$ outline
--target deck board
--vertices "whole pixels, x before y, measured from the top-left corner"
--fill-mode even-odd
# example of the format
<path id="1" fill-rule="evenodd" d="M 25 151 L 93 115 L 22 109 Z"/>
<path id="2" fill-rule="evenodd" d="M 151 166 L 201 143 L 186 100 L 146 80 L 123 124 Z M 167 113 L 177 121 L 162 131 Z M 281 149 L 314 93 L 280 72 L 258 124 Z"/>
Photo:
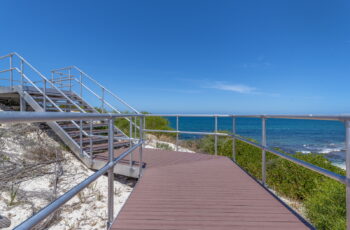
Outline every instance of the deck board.
<path id="1" fill-rule="evenodd" d="M 124 229 L 132 230 L 141 229 L 222 229 L 310 229 L 306 225 L 254 180 L 228 158 L 196 153 L 186 153 L 161 150 L 144 149 L 144 159 L 146 166 L 143 175 L 113 224 L 111 229 L 117 230 Z"/>

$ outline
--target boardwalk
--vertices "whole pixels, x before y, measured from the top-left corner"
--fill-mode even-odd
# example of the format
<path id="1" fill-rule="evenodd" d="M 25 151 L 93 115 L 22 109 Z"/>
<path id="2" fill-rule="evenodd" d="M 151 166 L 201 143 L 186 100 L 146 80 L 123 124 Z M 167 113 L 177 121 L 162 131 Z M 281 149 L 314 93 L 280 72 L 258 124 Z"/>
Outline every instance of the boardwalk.
<path id="1" fill-rule="evenodd" d="M 177 229 L 302 229 L 309 229 L 301 221 L 277 200 L 229 159 L 224 157 L 201 154 L 185 153 L 160 150 L 144 149 L 144 160 L 147 164 L 143 176 L 136 186 L 130 197 L 112 225 L 112 229 L 160 229 L 164 230 Z"/>

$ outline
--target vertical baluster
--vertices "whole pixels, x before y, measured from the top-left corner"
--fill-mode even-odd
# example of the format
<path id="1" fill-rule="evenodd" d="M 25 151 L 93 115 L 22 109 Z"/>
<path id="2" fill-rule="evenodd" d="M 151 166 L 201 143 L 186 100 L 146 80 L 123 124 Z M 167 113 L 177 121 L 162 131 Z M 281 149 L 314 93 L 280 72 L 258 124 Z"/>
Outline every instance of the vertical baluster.
<path id="1" fill-rule="evenodd" d="M 236 131 L 236 119 L 233 115 L 232 120 L 232 131 L 233 135 L 232 142 L 232 158 L 235 163 L 236 161 L 236 137 L 235 139 Z"/>
<path id="2" fill-rule="evenodd" d="M 47 80 L 43 79 L 43 97 L 44 95 L 43 100 L 43 104 L 44 110 L 46 113 L 46 81 Z"/>
<path id="3" fill-rule="evenodd" d="M 129 117 L 129 147 L 131 148 L 133 144 L 132 139 L 133 132 L 132 123 L 132 117 Z M 132 167 L 133 156 L 133 152 L 131 152 L 130 155 L 130 167 Z"/>
<path id="4" fill-rule="evenodd" d="M 114 215 L 114 167 L 111 167 L 108 171 L 108 217 L 107 228 L 109 229 L 113 221 Z M 109 163 L 113 161 L 114 155 L 114 120 L 113 118 L 108 120 L 108 143 L 109 149 L 108 147 L 109 159 Z"/>
<path id="5" fill-rule="evenodd" d="M 83 90 L 82 83 L 83 85 L 82 80 L 82 72 L 80 72 L 80 81 L 79 79 L 80 83 L 80 96 L 82 99 L 82 92 Z"/>
<path id="6" fill-rule="evenodd" d="M 90 123 L 90 128 L 89 126 L 90 130 L 90 141 L 89 139 L 90 143 L 90 156 L 92 160 L 93 154 L 93 138 L 92 140 L 93 136 L 93 120 L 91 120 Z"/>
<path id="7" fill-rule="evenodd" d="M 69 90 L 69 96 L 68 94 L 69 98 L 72 92 L 72 88 L 71 75 L 71 70 L 69 67 L 68 72 L 68 80 L 69 84 L 68 88 L 69 86 L 68 92 Z M 69 112 L 71 112 L 72 108 L 72 106 L 70 102 L 68 101 L 67 100 L 67 105 L 69 102 Z M 76 109 L 78 109 L 77 107 Z"/>
<path id="8" fill-rule="evenodd" d="M 134 138 L 137 139 L 137 117 L 134 117 Z"/>
<path id="9" fill-rule="evenodd" d="M 83 146 L 82 142 L 83 134 L 83 122 L 84 121 L 80 120 L 79 135 L 79 141 L 80 139 L 79 143 L 80 147 L 80 153 L 82 157 L 83 155 Z"/>
<path id="10" fill-rule="evenodd" d="M 22 59 L 20 63 L 20 67 L 21 83 L 21 90 L 23 94 L 24 88 L 24 63 Z M 23 97 L 21 95 L 20 97 L 20 111 L 22 112 L 26 110 L 25 106 L 25 102 Z"/>
<path id="11" fill-rule="evenodd" d="M 215 151 L 215 155 L 217 155 L 218 151 L 218 138 L 217 134 L 218 128 L 218 117 L 216 116 L 214 117 L 215 125 L 215 137 L 214 135 L 215 140 L 214 147 Z"/>
<path id="12" fill-rule="evenodd" d="M 104 99 L 105 95 L 103 94 L 105 94 L 104 90 L 105 92 L 104 88 L 102 88 L 102 92 L 101 103 L 101 113 L 104 113 Z"/>
<path id="13" fill-rule="evenodd" d="M 130 116 L 129 121 L 129 136 L 130 144 L 132 144 L 133 129 L 132 125 L 133 127 L 132 119 Z"/>
<path id="14" fill-rule="evenodd" d="M 264 148 L 262 151 L 262 182 L 265 187 L 266 184 L 266 152 Z M 262 144 L 265 148 L 266 146 L 266 119 L 264 118 L 262 118 Z"/>
<path id="15" fill-rule="evenodd" d="M 350 120 L 346 120 L 345 122 L 346 136 L 345 140 L 346 156 L 346 182 L 346 210 L 347 226 L 347 230 L 350 230 Z"/>
<path id="16" fill-rule="evenodd" d="M 179 148 L 178 144 L 179 138 L 179 116 L 176 116 L 176 132 L 177 130 L 176 137 L 176 151 L 178 151 L 178 146 Z"/>
<path id="17" fill-rule="evenodd" d="M 68 69 L 68 73 L 69 87 L 69 92 L 71 93 L 72 92 L 72 88 L 71 75 L 71 69 Z"/>
<path id="18" fill-rule="evenodd" d="M 143 146 L 141 145 L 139 147 L 139 178 L 140 178 L 142 174 L 143 160 Z M 145 117 L 143 116 L 141 117 L 140 118 L 140 131 L 139 129 L 140 134 L 138 135 L 140 135 L 140 139 L 139 140 L 141 144 L 143 142 L 143 124 L 145 120 Z"/>
<path id="19" fill-rule="evenodd" d="M 12 71 L 13 65 L 13 55 L 11 54 L 9 58 L 10 70 L 10 86 L 12 90 L 13 87 L 13 69 Z"/>

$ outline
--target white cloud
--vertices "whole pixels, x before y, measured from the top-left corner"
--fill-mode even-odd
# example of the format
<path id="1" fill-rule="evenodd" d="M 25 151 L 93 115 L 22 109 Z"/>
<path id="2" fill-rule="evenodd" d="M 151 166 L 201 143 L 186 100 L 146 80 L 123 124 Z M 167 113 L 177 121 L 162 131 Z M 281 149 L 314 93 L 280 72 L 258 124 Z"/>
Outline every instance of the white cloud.
<path id="1" fill-rule="evenodd" d="M 229 91 L 246 94 L 256 93 L 256 88 L 245 85 L 239 84 L 228 84 L 221 82 L 216 82 L 215 84 L 208 88 L 213 88 L 215 89 Z"/>

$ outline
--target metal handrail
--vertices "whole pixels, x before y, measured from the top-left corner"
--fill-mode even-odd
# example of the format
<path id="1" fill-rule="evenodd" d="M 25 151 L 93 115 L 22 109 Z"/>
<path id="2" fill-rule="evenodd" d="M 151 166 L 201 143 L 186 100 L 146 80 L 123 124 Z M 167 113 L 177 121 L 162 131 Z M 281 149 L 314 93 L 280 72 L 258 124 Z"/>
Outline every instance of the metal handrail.
<path id="1" fill-rule="evenodd" d="M 111 91 L 105 87 L 89 75 L 87 74 L 83 71 L 77 67 L 75 66 L 68 66 L 63 68 L 51 70 L 52 73 L 57 73 L 57 71 L 67 70 L 71 69 L 75 69 L 87 78 L 93 82 L 101 88 L 106 92 L 107 92 L 113 97 L 123 104 L 129 108 L 134 112 L 138 114 L 140 114 L 140 112 L 138 111 L 118 96 L 116 95 Z"/>
<path id="2" fill-rule="evenodd" d="M 114 148 L 113 144 L 114 138 L 114 119 L 120 117 L 140 117 L 142 122 L 145 117 L 141 114 L 127 114 L 123 115 L 119 114 L 97 114 L 91 113 L 87 114 L 77 113 L 67 113 L 35 112 L 37 113 L 29 112 L 0 112 L 0 123 L 18 123 L 37 122 L 60 121 L 69 121 L 75 119 L 83 120 L 88 119 L 92 120 L 93 119 L 108 119 L 108 146 L 109 160 L 107 164 L 96 172 L 61 196 L 34 215 L 23 222 L 14 229 L 19 230 L 23 230 L 30 229 L 43 220 L 67 202 L 90 184 L 108 171 L 108 219 L 107 226 L 110 227 L 114 219 L 114 213 L 113 215 L 114 205 L 113 199 L 114 191 L 114 183 L 113 185 L 114 177 L 114 167 L 119 161 L 139 148 L 140 160 L 140 165 L 139 174 L 141 177 L 142 169 L 142 146 L 144 142 L 142 138 L 143 134 L 142 135 L 143 129 L 140 130 L 140 138 L 137 144 L 134 145 L 114 159 Z"/>
<path id="3" fill-rule="evenodd" d="M 56 108 L 61 112 L 64 112 L 56 103 L 41 90 L 37 85 L 26 76 L 26 74 L 22 73 L 17 67 L 13 68 L 24 77 L 27 81 L 27 83 L 29 83 L 41 94 Z M 72 123 L 78 128 L 80 128 L 80 124 L 79 126 L 75 121 L 71 120 Z M 91 136 L 88 133 L 83 130 L 82 133 L 86 136 Z M 45 108 L 44 109 L 45 111 Z"/>
<path id="4" fill-rule="evenodd" d="M 69 80 L 73 80 L 77 82 L 80 86 L 80 87 L 85 89 L 92 94 L 99 100 L 100 100 L 103 105 L 106 105 L 114 111 L 120 114 L 122 114 L 119 110 L 115 108 L 112 104 L 107 101 L 104 96 L 99 95 L 82 82 L 82 79 L 78 79 L 74 77 L 70 77 L 73 76 L 70 71 L 73 69 L 77 70 L 80 74 L 80 76 L 86 77 L 103 90 L 103 92 L 107 92 L 108 93 L 113 97 L 126 106 L 136 113 L 141 114 L 137 110 L 128 104 L 123 100 L 105 87 L 98 82 L 93 78 L 87 74 L 77 67 L 75 66 L 68 66 L 70 67 L 66 67 L 58 69 L 51 70 L 52 74 L 67 75 L 68 75 Z M 129 121 L 130 125 L 134 126 L 136 130 L 140 130 L 140 128 L 136 123 L 131 120 L 127 118 L 123 118 Z M 67 74 L 57 71 L 62 71 L 64 70 L 68 70 L 70 72 Z M 128 137 L 125 133 L 120 130 L 125 137 Z M 52 82 L 55 82 L 54 78 L 52 78 Z M 74 93 L 78 96 L 80 94 Z"/>
<path id="5" fill-rule="evenodd" d="M 100 96 L 95 92 L 83 83 L 76 79 L 73 79 L 77 82 L 84 88 L 87 90 L 96 97 L 100 100 L 104 100 L 104 104 L 106 105 L 115 112 L 117 112 L 119 114 L 124 114 L 121 112 L 112 105 L 107 101 Z M 139 128 L 139 126 L 131 120 L 127 118 L 124 118 L 133 124 L 138 130 Z"/>

